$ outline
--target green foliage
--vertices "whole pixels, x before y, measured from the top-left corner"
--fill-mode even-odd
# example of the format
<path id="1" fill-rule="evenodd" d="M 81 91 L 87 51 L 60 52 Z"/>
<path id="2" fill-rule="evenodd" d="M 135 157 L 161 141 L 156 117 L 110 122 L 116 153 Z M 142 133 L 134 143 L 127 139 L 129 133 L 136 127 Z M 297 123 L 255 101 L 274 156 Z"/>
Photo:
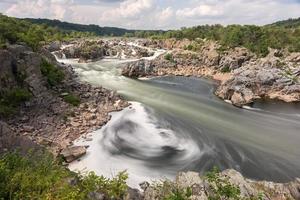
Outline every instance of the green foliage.
<path id="1" fill-rule="evenodd" d="M 63 71 L 62 70 L 58 68 L 54 65 L 45 60 L 42 60 L 41 67 L 40 65 L 41 71 L 41 72 L 47 79 L 48 84 L 52 87 L 57 85 L 61 83 L 64 79 L 65 75 Z"/>
<path id="2" fill-rule="evenodd" d="M 29 153 L 27 156 L 23 157 L 16 153 L 7 154 L 3 156 L 0 160 L 0 199 L 46 199 L 47 193 L 51 191 L 51 187 L 62 184 L 66 187 L 66 183 L 63 183 L 62 180 L 70 175 L 70 173 L 53 160 L 50 154 L 42 152 L 37 153 Z"/>
<path id="3" fill-rule="evenodd" d="M 300 18 L 294 18 L 296 19 L 289 18 L 291 19 L 276 22 L 272 24 L 268 25 L 269 26 L 278 26 L 288 28 L 295 28 L 300 27 Z"/>
<path id="4" fill-rule="evenodd" d="M 102 176 L 99 177 L 92 172 L 87 175 L 89 176 L 84 177 L 81 182 L 81 187 L 83 188 L 83 192 L 86 194 L 91 191 L 97 191 L 103 193 L 105 193 L 109 198 L 114 199 L 119 199 L 124 196 L 126 192 L 128 187 L 126 183 L 127 178 L 128 180 L 128 175 L 126 171 L 122 171 L 124 172 L 121 172 L 115 177 L 111 179 L 106 178 Z"/>
<path id="5" fill-rule="evenodd" d="M 2 116 L 6 117 L 11 115 L 15 113 L 17 109 L 18 106 L 23 102 L 28 101 L 31 97 L 31 93 L 27 90 L 26 89 L 17 87 L 18 88 L 9 89 L 5 90 L 0 93 L 0 116 Z"/>
<path id="6" fill-rule="evenodd" d="M 17 18 L 10 17 L 0 14 L 0 48 L 5 48 L 7 42 L 8 43 L 12 44 L 21 42 L 25 43 L 29 46 L 34 50 L 37 50 L 43 43 L 58 40 L 68 40 L 72 38 L 89 37 L 93 35 L 92 33 L 80 32 L 74 31 L 76 30 L 70 31 L 64 31 L 56 27 L 52 27 L 44 24 L 33 24 L 26 20 L 17 19 Z"/>
<path id="7" fill-rule="evenodd" d="M 224 66 L 221 70 L 222 73 L 227 73 L 231 72 L 231 70 L 229 66 Z"/>
<path id="8" fill-rule="evenodd" d="M 244 197 L 241 196 L 241 192 L 238 186 L 234 185 L 229 182 L 229 178 L 220 175 L 220 170 L 216 167 L 215 167 L 205 175 L 205 179 L 208 181 L 210 189 L 212 192 L 208 197 L 209 200 L 221 200 L 219 199 L 226 200 L 260 200 L 264 199 L 264 193 L 259 193 L 258 196 L 253 196 L 248 198 Z"/>
<path id="9" fill-rule="evenodd" d="M 165 61 L 166 60 L 167 60 L 171 62 L 175 62 L 175 61 L 172 54 L 168 53 L 164 56 Z"/>
<path id="10" fill-rule="evenodd" d="M 184 47 L 185 50 L 187 50 L 196 52 L 200 50 L 203 45 L 204 44 L 202 40 L 196 40 L 194 41 L 190 44 Z"/>
<path id="11" fill-rule="evenodd" d="M 187 200 L 192 196 L 192 192 L 191 188 L 183 189 L 182 189 L 177 188 L 173 189 L 169 195 L 164 198 L 164 200 Z"/>
<path id="12" fill-rule="evenodd" d="M 126 172 L 120 172 L 115 178 L 110 179 L 90 173 L 86 176 L 78 175 L 69 171 L 57 161 L 47 152 L 40 151 L 38 152 L 29 152 L 26 156 L 22 156 L 18 153 L 10 153 L 5 155 L 0 158 L 0 199 L 8 199 L 15 200 L 19 199 L 28 200 L 37 200 L 41 199 L 54 200 L 82 200 L 91 199 L 91 194 L 98 192 L 105 195 L 105 199 L 122 199 L 127 190 L 126 180 L 128 176 Z"/>
<path id="13" fill-rule="evenodd" d="M 63 97 L 64 101 L 74 106 L 78 106 L 80 104 L 80 100 L 79 97 L 75 96 L 71 94 L 69 94 Z"/>
<path id="14" fill-rule="evenodd" d="M 268 48 L 282 49 L 285 48 L 289 49 L 292 52 L 300 52 L 300 26 L 296 25 L 290 26 L 265 26 L 243 25 L 230 25 L 225 27 L 221 25 L 205 25 L 188 28 L 183 28 L 180 30 L 175 30 L 163 32 L 159 32 L 149 31 L 142 34 L 138 31 L 135 36 L 140 37 L 150 37 L 154 39 L 163 39 L 172 38 L 181 39 L 186 38 L 196 42 L 199 39 L 207 39 L 211 40 L 218 41 L 221 46 L 220 50 L 223 49 L 233 48 L 238 46 L 242 46 L 257 54 L 259 56 L 265 56 L 269 53 Z M 195 50 L 195 47 L 192 45 L 188 45 L 185 49 L 191 50 Z M 299 23 L 299 19 L 293 22 L 294 24 Z"/>
<path id="15" fill-rule="evenodd" d="M 192 195 L 192 189 L 188 187 L 189 188 L 181 188 L 179 187 L 174 183 L 168 180 L 165 180 L 165 181 L 153 184 L 153 186 L 152 186 L 156 191 L 156 192 L 158 195 L 158 199 L 167 200 L 188 200 Z"/>
<path id="16" fill-rule="evenodd" d="M 236 186 L 232 185 L 228 180 L 228 179 L 224 177 L 220 177 L 220 172 L 218 168 L 214 167 L 211 171 L 206 174 L 206 178 L 207 180 L 210 184 L 210 188 L 213 192 L 213 195 L 209 196 L 209 200 L 213 200 L 226 199 L 240 200 L 241 199 L 240 194 L 240 189 Z"/>
<path id="17" fill-rule="evenodd" d="M 85 34 L 88 36 L 124 36 L 127 32 L 127 35 L 134 32 L 133 30 L 129 30 L 120 28 L 110 27 L 101 27 L 97 25 L 87 25 L 64 22 L 58 20 L 42 19 L 25 19 L 25 20 L 35 24 L 46 25 L 50 27 L 57 27 L 61 30 L 63 30 L 67 32 L 68 33 L 77 31 L 76 32 L 76 33 L 81 34 Z"/>

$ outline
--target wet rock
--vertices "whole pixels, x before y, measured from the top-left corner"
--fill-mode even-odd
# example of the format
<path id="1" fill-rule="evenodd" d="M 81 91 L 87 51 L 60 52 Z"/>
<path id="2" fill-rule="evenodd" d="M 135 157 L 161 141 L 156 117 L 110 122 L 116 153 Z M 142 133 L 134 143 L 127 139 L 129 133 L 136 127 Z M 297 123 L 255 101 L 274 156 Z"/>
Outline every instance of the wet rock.
<path id="1" fill-rule="evenodd" d="M 128 188 L 126 194 L 124 198 L 124 200 L 142 200 L 143 198 L 143 194 L 137 189 Z"/>
<path id="2" fill-rule="evenodd" d="M 143 182 L 139 184 L 140 188 L 144 191 L 150 186 L 150 183 L 148 182 Z"/>
<path id="3" fill-rule="evenodd" d="M 61 151 L 61 153 L 60 153 L 67 162 L 69 163 L 75 160 L 76 160 L 86 154 L 86 148 L 83 146 L 72 146 L 74 147 L 69 147 Z"/>
<path id="4" fill-rule="evenodd" d="M 52 42 L 46 47 L 50 52 L 59 51 L 61 47 L 61 42 L 57 41 L 53 41 L 55 42 Z"/>
<path id="5" fill-rule="evenodd" d="M 152 61 L 144 60 L 138 60 L 140 61 L 130 63 L 125 66 L 122 71 L 122 75 L 125 76 L 132 77 L 136 78 L 145 76 L 151 74 L 152 70 L 153 70 L 153 66 L 151 62 Z"/>

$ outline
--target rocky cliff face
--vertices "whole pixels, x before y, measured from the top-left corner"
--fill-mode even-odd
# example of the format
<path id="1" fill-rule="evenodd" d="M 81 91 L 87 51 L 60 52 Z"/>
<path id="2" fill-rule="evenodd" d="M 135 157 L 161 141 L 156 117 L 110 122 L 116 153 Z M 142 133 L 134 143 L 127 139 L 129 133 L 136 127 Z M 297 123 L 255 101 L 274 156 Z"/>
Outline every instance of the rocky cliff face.
<path id="1" fill-rule="evenodd" d="M 271 50 L 269 55 L 264 58 L 259 58 L 244 48 L 240 47 L 220 52 L 218 44 L 208 41 L 203 42 L 200 49 L 196 51 L 185 50 L 186 48 L 182 49 L 183 44 L 188 45 L 187 41 L 181 42 L 172 42 L 173 45 L 169 45 L 170 41 L 167 40 L 165 45 L 160 44 L 160 42 L 149 42 L 145 45 L 154 46 L 165 46 L 174 49 L 170 49 L 167 56 L 163 55 L 151 61 L 145 60 L 127 64 L 124 68 L 122 74 L 131 77 L 155 76 L 170 75 L 195 76 L 199 77 L 203 76 L 212 78 L 221 82 L 215 94 L 225 100 L 230 100 L 235 106 L 242 106 L 251 103 L 257 99 L 275 99 L 290 102 L 300 101 L 300 53 L 290 53 L 283 51 Z"/>
<path id="2" fill-rule="evenodd" d="M 8 125 L 10 132 L 34 142 L 36 144 L 45 146 L 53 152 L 57 154 L 63 149 L 71 145 L 74 140 L 80 136 L 88 133 L 100 127 L 110 119 L 109 112 L 120 110 L 129 104 L 113 92 L 100 87 L 96 89 L 90 85 L 79 83 L 71 67 L 58 63 L 53 55 L 44 49 L 38 52 L 34 52 L 28 47 L 21 45 L 13 45 L 5 49 L 0 49 L 0 92 L 9 91 L 17 87 L 30 92 L 31 98 L 20 104 L 16 113 L 10 117 L 0 117 L 0 122 Z M 55 69 L 63 71 L 64 78 L 59 84 L 53 85 L 49 85 L 49 79 L 41 71 L 41 65 L 45 61 Z M 79 106 L 74 106 L 67 101 L 68 98 L 73 98 L 78 101 Z M 52 70 L 49 75 L 53 79 Z"/>

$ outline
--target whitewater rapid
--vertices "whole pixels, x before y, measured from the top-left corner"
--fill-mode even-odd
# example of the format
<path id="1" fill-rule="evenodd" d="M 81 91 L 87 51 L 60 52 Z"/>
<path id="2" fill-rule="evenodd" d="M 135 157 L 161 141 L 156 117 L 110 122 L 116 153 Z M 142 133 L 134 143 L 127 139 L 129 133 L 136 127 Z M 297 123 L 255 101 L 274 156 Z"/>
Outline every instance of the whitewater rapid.
<path id="1" fill-rule="evenodd" d="M 143 80 L 134 80 L 121 76 L 122 64 L 129 61 L 110 58 L 91 63 L 78 63 L 74 60 L 60 60 L 65 63 L 72 64 L 81 81 L 115 90 L 133 104 L 120 112 L 112 113 L 112 119 L 102 128 L 89 135 L 92 141 L 82 138 L 76 141 L 76 145 L 88 145 L 87 155 L 71 164 L 69 168 L 75 171 L 94 171 L 98 174 L 111 177 L 124 170 L 129 172 L 129 185 L 137 188 L 139 183 L 145 181 L 158 180 L 162 178 L 174 178 L 176 173 L 180 171 L 194 170 L 203 173 L 214 166 L 218 166 L 222 169 L 233 168 L 241 172 L 247 177 L 255 179 L 278 181 L 288 181 L 300 176 L 300 151 L 299 147 L 300 135 L 300 104 L 287 104 L 276 102 L 258 102 L 251 107 L 237 108 L 221 100 L 214 95 L 215 84 L 209 80 L 190 77 L 161 77 Z"/>
<path id="2" fill-rule="evenodd" d="M 141 103 L 135 102 L 130 102 L 131 106 L 119 112 L 112 113 L 112 119 L 101 129 L 96 131 L 90 135 L 92 141 L 88 138 L 81 138 L 76 141 L 75 145 L 88 145 L 87 154 L 82 160 L 73 162 L 69 166 L 71 170 L 83 172 L 92 171 L 107 177 L 113 177 L 119 172 L 125 170 L 130 174 L 129 183 L 130 186 L 138 188 L 138 184 L 144 181 L 149 181 L 158 180 L 158 178 L 173 178 L 177 171 L 182 170 L 187 166 L 201 157 L 201 153 L 210 149 L 208 146 L 200 147 L 187 133 L 181 132 L 175 132 L 167 127 L 171 125 L 159 120 L 150 115 L 150 110 L 146 111 L 145 107 Z M 159 168 L 162 170 L 153 170 L 153 168 Z"/>

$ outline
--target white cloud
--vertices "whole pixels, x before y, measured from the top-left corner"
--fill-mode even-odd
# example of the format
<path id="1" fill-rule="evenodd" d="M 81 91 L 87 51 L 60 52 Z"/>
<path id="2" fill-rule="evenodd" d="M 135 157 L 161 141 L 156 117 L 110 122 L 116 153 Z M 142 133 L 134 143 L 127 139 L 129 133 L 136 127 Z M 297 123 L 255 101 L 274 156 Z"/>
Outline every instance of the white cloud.
<path id="1" fill-rule="evenodd" d="M 179 17 L 189 18 L 196 19 L 200 17 L 216 16 L 221 15 L 223 11 L 218 6 L 206 5 L 199 5 L 199 6 L 192 8 L 186 8 L 177 10 L 176 15 Z"/>
<path id="2" fill-rule="evenodd" d="M 183 26 L 192 26 L 202 24 L 230 24 L 234 23 L 247 24 L 264 24 L 273 22 L 277 20 L 293 17 L 300 17 L 300 2 L 297 0 L 184 0 L 109 0 L 89 0 L 85 1 L 81 0 L 13 0 L 15 1 L 0 0 L 0 6 L 2 2 L 4 6 L 0 7 L 0 12 L 13 16 L 24 17 L 54 18 L 67 21 L 88 24 L 92 23 L 104 26 L 114 26 L 138 29 L 162 29 L 179 28 Z"/>
<path id="3" fill-rule="evenodd" d="M 64 19 L 64 18 L 68 12 L 69 6 L 73 5 L 73 0 L 19 0 L 10 7 L 5 13 L 9 15 L 20 17 L 43 17 L 59 19 Z"/>

